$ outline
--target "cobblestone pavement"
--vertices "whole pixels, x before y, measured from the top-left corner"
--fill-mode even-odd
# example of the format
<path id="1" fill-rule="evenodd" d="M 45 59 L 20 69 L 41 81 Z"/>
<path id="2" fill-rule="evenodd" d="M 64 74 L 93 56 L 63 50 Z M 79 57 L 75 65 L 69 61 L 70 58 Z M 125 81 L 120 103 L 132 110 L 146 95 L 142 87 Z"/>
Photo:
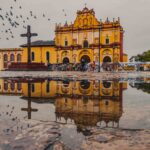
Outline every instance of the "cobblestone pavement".
<path id="1" fill-rule="evenodd" d="M 91 136 L 87 137 L 87 139 L 83 141 L 82 145 L 82 149 L 87 150 L 101 150 L 99 149 L 108 150 L 120 150 L 118 149 L 125 150 L 149 150 L 150 148 L 150 130 L 138 130 L 120 129 L 116 129 L 110 128 L 104 129 L 100 129 L 96 128 L 98 129 L 93 129 L 93 133 Z"/>

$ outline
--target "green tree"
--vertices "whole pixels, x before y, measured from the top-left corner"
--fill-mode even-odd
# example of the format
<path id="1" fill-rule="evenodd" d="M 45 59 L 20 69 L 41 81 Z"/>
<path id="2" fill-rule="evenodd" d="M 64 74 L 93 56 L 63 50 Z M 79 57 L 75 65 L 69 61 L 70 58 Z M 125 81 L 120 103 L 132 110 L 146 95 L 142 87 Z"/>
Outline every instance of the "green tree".
<path id="1" fill-rule="evenodd" d="M 144 54 L 139 54 L 136 56 L 135 57 L 135 61 L 148 62 L 150 62 L 150 50 L 149 50 L 145 52 L 142 53 Z"/>

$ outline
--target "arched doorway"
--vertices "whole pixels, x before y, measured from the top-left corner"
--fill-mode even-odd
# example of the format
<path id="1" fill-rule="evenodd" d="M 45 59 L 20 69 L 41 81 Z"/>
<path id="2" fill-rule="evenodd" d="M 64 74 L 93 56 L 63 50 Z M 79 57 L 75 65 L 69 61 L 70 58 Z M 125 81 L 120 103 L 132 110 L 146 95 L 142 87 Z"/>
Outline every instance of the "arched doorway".
<path id="1" fill-rule="evenodd" d="M 13 62 L 14 62 L 15 58 L 14 54 L 11 54 L 10 57 L 10 61 Z"/>
<path id="2" fill-rule="evenodd" d="M 102 66 L 103 70 L 107 71 L 111 71 L 112 69 L 112 67 L 110 63 L 111 63 L 111 57 L 110 56 L 106 56 L 103 58 L 103 62 Z"/>
<path id="3" fill-rule="evenodd" d="M 111 86 L 111 82 L 104 81 L 103 84 L 104 88 L 110 88 Z"/>
<path id="4" fill-rule="evenodd" d="M 65 57 L 63 60 L 63 64 L 68 64 L 69 62 L 69 58 Z"/>
<path id="5" fill-rule="evenodd" d="M 85 63 L 86 64 L 91 62 L 89 61 L 91 61 L 89 56 L 87 55 L 83 55 L 80 60 L 81 63 Z"/>
<path id="6" fill-rule="evenodd" d="M 80 83 L 80 87 L 85 90 L 89 89 L 90 86 L 90 82 L 86 80 L 82 80 Z"/>
<path id="7" fill-rule="evenodd" d="M 4 68 L 7 68 L 8 66 L 8 55 L 6 54 L 4 54 Z"/>
<path id="8" fill-rule="evenodd" d="M 21 54 L 18 54 L 17 57 L 17 62 L 21 62 Z"/>
<path id="9" fill-rule="evenodd" d="M 69 87 L 70 82 L 68 81 L 70 80 L 65 80 L 62 82 L 64 87 Z"/>
<path id="10" fill-rule="evenodd" d="M 4 61 L 7 62 L 8 60 L 8 55 L 6 54 L 4 54 Z"/>
<path id="11" fill-rule="evenodd" d="M 111 62 L 111 58 L 109 56 L 105 56 L 103 60 L 104 63 L 107 63 Z"/>

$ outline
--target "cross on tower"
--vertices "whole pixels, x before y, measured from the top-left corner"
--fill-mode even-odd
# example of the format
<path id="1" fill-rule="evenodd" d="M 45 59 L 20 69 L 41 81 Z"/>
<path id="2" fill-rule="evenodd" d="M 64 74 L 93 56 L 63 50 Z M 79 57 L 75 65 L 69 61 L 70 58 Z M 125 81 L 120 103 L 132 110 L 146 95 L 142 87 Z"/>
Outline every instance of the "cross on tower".
<path id="1" fill-rule="evenodd" d="M 87 5 L 87 3 L 85 3 L 85 8 Z"/>
<path id="2" fill-rule="evenodd" d="M 31 63 L 31 55 L 30 57 L 31 53 L 31 37 L 34 36 L 38 36 L 38 34 L 36 33 L 31 33 L 31 26 L 28 25 L 27 28 L 27 33 L 25 34 L 21 34 L 21 37 L 27 37 L 27 41 L 28 53 L 28 63 Z"/>
<path id="3" fill-rule="evenodd" d="M 35 109 L 31 107 L 31 98 L 30 100 L 31 96 L 31 83 L 28 83 L 28 99 L 29 97 L 28 102 L 28 107 L 26 108 L 21 108 L 22 111 L 24 111 L 28 112 L 28 119 L 31 119 L 31 113 L 33 112 L 37 112 L 38 110 L 39 109 Z"/>

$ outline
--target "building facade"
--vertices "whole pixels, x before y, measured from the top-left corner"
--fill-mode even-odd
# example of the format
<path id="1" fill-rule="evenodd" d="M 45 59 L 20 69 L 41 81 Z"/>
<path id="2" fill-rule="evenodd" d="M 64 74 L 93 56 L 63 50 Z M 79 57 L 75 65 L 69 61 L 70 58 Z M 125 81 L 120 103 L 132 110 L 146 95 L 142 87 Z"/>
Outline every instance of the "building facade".
<path id="1" fill-rule="evenodd" d="M 55 41 L 34 41 L 36 42 L 32 42 L 31 45 L 31 62 L 34 63 L 43 63 L 48 64 L 46 63 L 56 64 L 56 56 Z M 28 53 L 27 44 L 23 44 L 25 45 L 21 45 L 21 46 L 23 50 L 23 57 L 22 62 L 25 63 L 28 61 Z"/>
<path id="2" fill-rule="evenodd" d="M 4 70 L 8 69 L 9 65 L 14 62 L 22 62 L 23 50 L 20 48 L 17 48 L 13 49 L 0 49 L 0 70 Z"/>
<path id="3" fill-rule="evenodd" d="M 119 19 L 111 21 L 107 18 L 106 21 L 98 20 L 95 15 L 95 11 L 92 9 L 88 9 L 86 6 L 82 11 L 77 11 L 77 16 L 74 22 L 70 24 L 66 22 L 64 25 L 56 24 L 55 31 L 55 37 L 53 41 L 36 41 L 31 43 L 31 49 L 30 53 L 32 63 L 55 64 L 77 64 L 82 62 L 89 63 L 99 63 L 107 62 L 111 63 L 126 62 L 128 61 L 128 56 L 124 52 L 123 45 L 123 41 L 124 31 Z M 21 53 L 21 58 L 22 63 L 28 63 L 28 53 L 27 44 L 21 45 L 22 49 L 18 51 L 15 49 L 10 52 L 6 52 L 10 58 L 9 53 L 14 53 L 14 58 L 18 52 Z M 5 69 L 9 65 L 5 62 L 12 62 L 16 60 L 15 59 L 8 61 L 4 56 L 5 50 L 0 51 L 1 59 L 1 70 Z"/>
<path id="4" fill-rule="evenodd" d="M 75 63 L 81 63 L 81 61 L 85 61 L 87 63 L 95 61 L 96 62 L 113 62 L 111 63 L 120 62 L 127 62 L 128 56 L 124 54 L 123 43 L 123 36 L 124 32 L 123 28 L 120 23 L 120 19 L 111 21 L 107 18 L 105 22 L 100 21 L 96 18 L 94 10 L 92 8 L 91 10 L 86 7 L 81 11 L 77 11 L 77 16 L 74 23 L 68 24 L 67 21 L 64 25 L 56 24 L 55 31 L 55 36 L 54 41 L 49 41 L 49 45 L 46 41 L 38 41 L 31 43 L 32 48 L 31 51 L 31 57 L 32 62 L 44 62 L 44 63 L 48 62 L 52 64 Z M 27 45 L 23 45 L 23 62 L 27 62 Z"/>
<path id="5" fill-rule="evenodd" d="M 108 18 L 107 18 L 105 22 L 103 22 L 95 17 L 95 13 L 93 9 L 89 10 L 86 6 L 82 11 L 77 11 L 77 16 L 74 22 L 74 23 L 69 24 L 65 23 L 65 25 L 57 24 L 56 27 L 55 31 L 56 35 L 55 38 L 57 54 L 57 63 L 79 63 L 83 60 L 86 62 L 94 62 L 92 61 L 99 62 L 97 61 L 104 62 L 122 62 L 127 61 L 127 55 L 124 54 L 123 43 L 123 36 L 124 32 L 123 28 L 120 23 L 120 19 L 118 17 L 118 20 L 113 19 L 112 23 Z"/>

